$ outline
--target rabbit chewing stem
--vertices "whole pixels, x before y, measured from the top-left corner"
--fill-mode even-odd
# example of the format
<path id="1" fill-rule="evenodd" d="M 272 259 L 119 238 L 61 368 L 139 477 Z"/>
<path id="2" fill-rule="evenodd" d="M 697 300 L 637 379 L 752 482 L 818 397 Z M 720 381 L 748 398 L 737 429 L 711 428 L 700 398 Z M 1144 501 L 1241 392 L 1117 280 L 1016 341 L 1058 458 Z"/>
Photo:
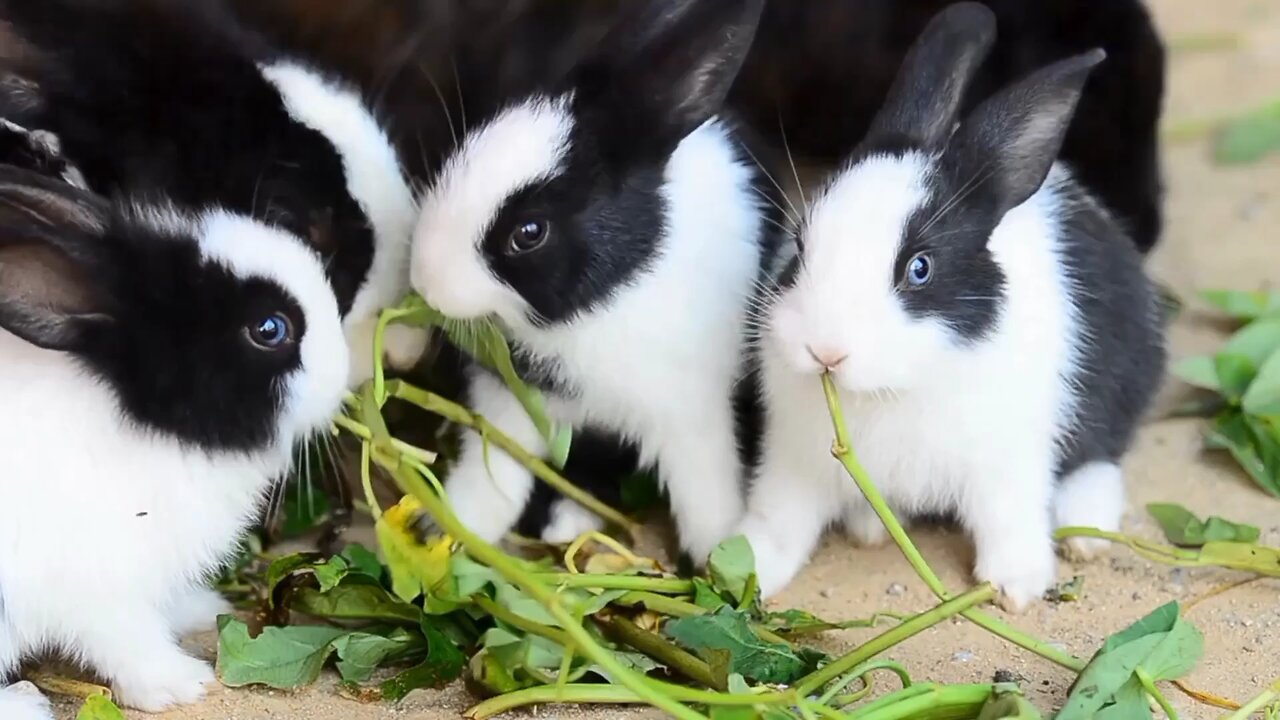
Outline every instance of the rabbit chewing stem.
<path id="1" fill-rule="evenodd" d="M 946 587 L 929 566 L 895 517 L 859 462 L 851 444 L 836 388 L 829 372 L 822 375 L 823 388 L 836 435 L 831 452 L 843 465 L 915 571 L 935 595 L 944 600 L 950 597 Z M 1084 669 L 1085 662 L 1009 626 L 988 614 L 976 609 L 969 609 L 962 613 L 964 617 L 992 633 L 1077 673 Z"/>
<path id="2" fill-rule="evenodd" d="M 519 444 L 483 418 L 467 409 L 440 396 L 397 380 L 386 383 L 386 391 L 388 395 L 410 403 L 455 423 L 471 428 L 529 470 L 539 479 L 567 497 L 596 514 L 611 524 L 623 528 L 633 539 L 638 528 L 633 521 L 600 501 L 589 493 L 566 480 L 552 467 L 526 450 Z"/>

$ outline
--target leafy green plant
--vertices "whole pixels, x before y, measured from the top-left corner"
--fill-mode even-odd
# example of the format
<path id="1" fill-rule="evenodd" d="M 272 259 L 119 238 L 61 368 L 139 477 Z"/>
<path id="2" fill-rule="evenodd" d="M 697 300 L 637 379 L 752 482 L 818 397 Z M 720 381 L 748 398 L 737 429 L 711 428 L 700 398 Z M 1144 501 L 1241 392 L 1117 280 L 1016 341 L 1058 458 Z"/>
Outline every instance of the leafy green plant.
<path id="1" fill-rule="evenodd" d="M 1187 358 L 1174 365 L 1173 372 L 1186 383 L 1215 394 L 1215 402 L 1201 407 L 1213 411 L 1206 439 L 1207 448 L 1228 451 L 1252 479 L 1268 493 L 1280 498 L 1280 293 L 1212 291 L 1203 294 L 1203 298 L 1243 325 L 1231 337 L 1220 351 L 1213 355 Z"/>
<path id="2" fill-rule="evenodd" d="M 108 694 L 96 694 L 88 696 L 76 715 L 76 720 L 125 720 L 123 713 L 115 704 Z"/>
<path id="3" fill-rule="evenodd" d="M 1169 542 L 1181 547 L 1201 547 L 1210 542 L 1230 542 L 1253 543 L 1259 539 L 1261 531 L 1257 527 L 1245 524 L 1234 523 L 1216 516 L 1212 516 L 1203 521 L 1184 507 L 1176 504 L 1160 503 L 1147 504 L 1147 511 L 1157 520 Z"/>

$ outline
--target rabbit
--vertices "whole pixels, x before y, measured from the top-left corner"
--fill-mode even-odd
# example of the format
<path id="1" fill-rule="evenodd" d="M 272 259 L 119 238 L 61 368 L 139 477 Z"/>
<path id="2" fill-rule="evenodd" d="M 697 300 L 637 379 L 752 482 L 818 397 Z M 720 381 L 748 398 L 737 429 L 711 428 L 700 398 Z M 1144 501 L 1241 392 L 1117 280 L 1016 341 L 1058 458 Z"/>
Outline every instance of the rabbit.
<path id="1" fill-rule="evenodd" d="M 227 560 L 273 482 L 289 468 L 294 445 L 327 428 L 345 396 L 349 360 L 338 307 L 319 257 L 295 236 L 231 210 L 209 209 L 198 213 L 143 200 L 113 201 L 35 172 L 5 166 L 0 168 L 0 389 L 6 400 L 0 451 L 0 682 L 12 676 L 21 661 L 41 652 L 60 652 L 101 675 L 125 705 L 154 712 L 199 699 L 214 676 L 210 665 L 181 651 L 175 638 L 208 625 L 229 606 L 204 582 Z M 2 692 L 0 714 L 8 720 L 44 717 L 29 693 Z"/>
<path id="2" fill-rule="evenodd" d="M 1045 64 L 1100 46 L 1109 58 L 1089 76 L 1058 157 L 1071 167 L 1078 181 L 1109 210 L 1144 254 L 1156 244 L 1161 233 L 1163 193 L 1157 138 L 1165 92 L 1166 50 L 1144 0 L 982 0 L 997 18 L 1000 33 L 987 59 L 978 68 L 962 108 L 967 111 L 999 89 Z M 798 165 L 833 171 L 865 135 L 908 48 L 931 17 L 952 0 L 847 0 L 835 3 L 774 0 L 767 3 L 756 40 L 728 97 L 727 104 L 768 141 L 795 154 Z"/>
<path id="3" fill-rule="evenodd" d="M 730 118 L 716 116 L 757 24 L 762 0 L 648 0 L 631 7 L 630 13 L 568 77 L 493 108 L 486 118 L 472 113 L 472 129 L 425 191 L 411 252 L 410 283 L 434 308 L 455 319 L 496 317 L 509 335 L 520 373 L 548 394 L 548 413 L 557 421 L 611 432 L 637 445 L 642 466 L 655 466 L 669 496 L 682 550 L 698 564 L 734 529 L 742 511 L 743 460 L 751 454 L 749 403 L 739 403 L 748 306 L 781 243 L 775 195 Z M 482 538 L 495 542 L 516 523 L 528 500 L 532 479 L 524 467 L 495 450 L 486 455 L 481 438 L 468 434 L 444 488 L 459 519 Z M 495 375 L 472 368 L 468 391 L 473 408 L 535 454 L 547 449 L 521 405 Z"/>
<path id="4" fill-rule="evenodd" d="M 373 333 L 378 313 L 408 292 L 407 259 L 416 208 L 397 150 L 357 88 L 274 47 L 236 21 L 222 3 L 211 0 L 0 0 L 0 119 L 57 138 L 61 153 L 80 170 L 88 187 L 99 194 L 148 197 L 192 211 L 215 205 L 278 225 L 322 254 L 353 350 L 351 386 L 373 376 Z M 388 338 L 387 357 L 396 368 L 410 365 L 425 351 L 426 332 L 397 326 Z"/>
<path id="5" fill-rule="evenodd" d="M 997 587 L 1004 607 L 1022 611 L 1055 579 L 1054 527 L 1073 524 L 1117 530 L 1125 503 L 1120 463 L 1162 377 L 1165 355 L 1157 296 L 1142 268 L 1141 256 L 1112 216 L 1055 160 L 1088 73 L 1106 57 L 1099 48 L 1049 64 L 988 97 L 956 123 L 966 87 L 995 37 L 995 17 L 980 3 L 952 4 L 932 20 L 912 47 L 867 137 L 812 199 L 796 237 L 800 252 L 768 299 L 758 344 L 765 420 L 763 448 L 739 531 L 754 548 L 762 593 L 776 595 L 803 566 L 827 524 L 841 521 L 854 538 L 869 545 L 884 542 L 887 532 L 840 465 L 831 460 L 832 425 L 819 380 L 824 371 L 834 378 L 858 458 L 894 510 L 907 516 L 953 512 L 976 542 L 976 577 Z M 1068 550 L 1086 558 L 1104 549 L 1095 541 L 1073 539 Z"/>

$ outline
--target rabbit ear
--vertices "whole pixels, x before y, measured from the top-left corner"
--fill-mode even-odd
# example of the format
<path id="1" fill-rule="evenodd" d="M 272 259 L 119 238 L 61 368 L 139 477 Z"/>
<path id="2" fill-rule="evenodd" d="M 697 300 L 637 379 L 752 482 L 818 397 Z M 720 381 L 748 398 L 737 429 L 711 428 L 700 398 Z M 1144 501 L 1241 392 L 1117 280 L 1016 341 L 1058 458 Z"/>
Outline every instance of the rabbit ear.
<path id="1" fill-rule="evenodd" d="M 1101 49 L 1094 49 L 1044 67 L 984 101 L 964 120 L 946 154 L 946 161 L 961 172 L 989 174 L 997 211 L 1001 215 L 1025 201 L 1040 188 L 1057 158 L 1085 84 L 1093 68 L 1105 59 L 1106 53 Z"/>
<path id="2" fill-rule="evenodd" d="M 101 280 L 106 274 L 102 234 L 106 221 L 105 203 L 95 196 L 36 174 L 11 168 L 0 168 L 0 327 L 39 347 L 57 350 L 76 350 L 89 328 L 108 320 L 113 303 Z"/>
<path id="3" fill-rule="evenodd" d="M 996 33 L 996 17 L 990 9 L 978 2 L 961 2 L 949 6 L 933 17 L 909 49 L 881 109 L 873 121 L 867 137 L 878 138 L 889 136 L 907 139 L 911 144 L 926 148 L 941 147 L 951 134 L 968 86 L 993 45 Z"/>
<path id="4" fill-rule="evenodd" d="M 602 105 L 609 135 L 621 145 L 667 153 L 687 135 L 720 111 L 752 43 L 765 0 L 635 0 L 635 10 L 614 25 L 593 54 L 579 69 L 577 83 L 580 98 L 587 107 Z"/>

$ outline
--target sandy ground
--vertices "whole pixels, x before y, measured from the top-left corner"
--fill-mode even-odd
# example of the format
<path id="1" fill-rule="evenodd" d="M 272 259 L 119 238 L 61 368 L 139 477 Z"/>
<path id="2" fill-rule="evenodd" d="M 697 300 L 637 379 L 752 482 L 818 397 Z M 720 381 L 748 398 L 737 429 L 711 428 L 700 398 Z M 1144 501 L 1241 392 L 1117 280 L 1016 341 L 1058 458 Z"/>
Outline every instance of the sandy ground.
<path id="1" fill-rule="evenodd" d="M 1214 167 L 1204 139 L 1167 146 L 1168 222 L 1163 243 L 1151 260 L 1154 273 L 1184 294 L 1205 287 L 1258 288 L 1280 281 L 1280 155 L 1245 168 Z M 1220 32 L 1242 33 L 1239 49 L 1173 53 L 1167 116 L 1173 122 L 1234 112 L 1280 96 L 1280 4 L 1273 0 L 1152 0 L 1160 24 L 1169 38 Z M 1280 501 L 1269 499 L 1223 459 L 1201 455 L 1198 420 L 1153 421 L 1145 428 L 1127 466 L 1131 495 L 1125 531 L 1157 539 L 1160 533 L 1141 508 L 1149 501 L 1178 501 L 1202 515 L 1217 514 L 1263 527 L 1263 543 L 1280 546 Z M 1119 548 L 1108 559 L 1082 566 L 1062 565 L 1060 576 L 1086 575 L 1083 600 L 1055 606 L 1045 603 L 1010 621 L 1036 635 L 1062 644 L 1073 653 L 1088 657 L 1106 636 L 1170 599 L 1187 602 L 1241 575 L 1212 569 L 1182 570 L 1153 565 Z M 1201 603 L 1188 614 L 1206 635 L 1206 656 L 1189 681 L 1196 687 L 1242 701 L 1280 672 L 1280 581 L 1259 581 Z M 833 536 L 777 604 L 808 609 L 825 618 L 862 618 L 881 608 L 913 613 L 934 603 L 895 548 L 856 550 Z M 193 720 L 362 720 L 457 717 L 472 701 L 459 685 L 440 692 L 417 691 L 397 707 L 362 705 L 337 696 L 332 675 L 316 686 L 296 694 L 215 688 L 204 703 L 155 718 Z M 1068 672 L 1008 645 L 963 621 L 941 625 L 892 650 L 891 656 L 905 664 L 916 678 L 947 682 L 986 682 L 1000 668 L 1018 672 L 1039 707 L 1048 710 L 1060 703 L 1072 678 Z M 922 550 L 952 589 L 964 587 L 971 558 L 969 544 L 959 535 L 933 530 L 916 533 Z M 1170 336 L 1175 358 L 1208 350 L 1221 341 L 1222 328 L 1203 315 L 1190 311 L 1178 320 Z M 652 711 L 546 709 L 540 715 L 608 718 L 654 716 Z M 1186 718 L 1214 718 L 1220 713 L 1171 690 L 1173 702 Z M 852 647 L 876 631 L 860 630 L 834 634 L 824 642 L 832 653 Z M 212 637 L 195 638 L 192 644 L 212 660 Z M 1163 398 L 1166 408 L 1181 392 L 1171 382 Z M 74 704 L 59 705 L 60 717 L 73 718 Z M 130 720 L 150 717 L 128 712 Z"/>

